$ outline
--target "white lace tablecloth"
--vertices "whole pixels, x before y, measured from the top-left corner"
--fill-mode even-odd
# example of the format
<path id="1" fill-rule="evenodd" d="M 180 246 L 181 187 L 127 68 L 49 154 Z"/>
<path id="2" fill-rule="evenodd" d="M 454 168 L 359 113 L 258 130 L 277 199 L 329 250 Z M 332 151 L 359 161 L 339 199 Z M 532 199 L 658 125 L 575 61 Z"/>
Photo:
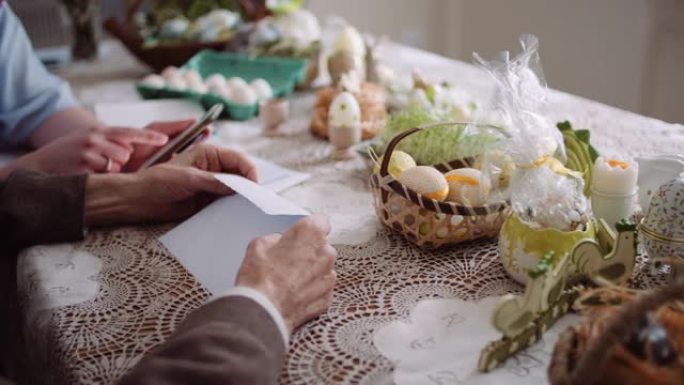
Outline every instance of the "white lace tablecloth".
<path id="1" fill-rule="evenodd" d="M 519 292 L 521 287 L 509 279 L 498 260 L 495 241 L 480 241 L 437 252 L 420 251 L 396 235 L 379 227 L 372 207 L 368 165 L 361 158 L 336 163 L 329 159 L 330 145 L 309 135 L 307 127 L 313 96 L 304 94 L 294 98 L 294 118 L 284 127 L 282 137 L 262 138 L 257 122 L 221 123 L 212 142 L 234 146 L 287 167 L 314 174 L 310 180 L 283 193 L 285 197 L 314 212 L 329 214 L 334 228 L 332 239 L 340 253 L 336 268 L 339 279 L 331 309 L 296 332 L 281 377 L 281 384 L 341 383 L 386 384 L 393 382 L 393 365 L 373 344 L 373 332 L 395 320 L 408 320 L 413 307 L 424 298 L 442 298 L 472 301 L 509 292 Z M 85 241 L 75 244 L 32 248 L 22 255 L 19 265 L 19 287 L 28 326 L 25 337 L 31 349 L 30 363 L 41 382 L 65 384 L 111 383 L 134 365 L 144 354 L 162 342 L 188 313 L 208 299 L 208 292 L 174 259 L 156 239 L 173 225 L 160 226 L 107 229 L 90 232 Z M 570 120 L 578 127 L 591 128 L 595 145 L 602 151 L 633 155 L 679 152 L 684 148 L 684 127 L 654 120 L 557 91 L 551 91 L 548 113 L 554 120 Z M 136 100 L 133 81 L 145 73 L 142 67 L 123 55 L 119 47 L 107 45 L 104 62 L 81 64 L 64 73 L 85 103 Z M 470 65 L 393 44 L 383 51 L 388 62 L 401 71 L 419 67 L 423 72 L 451 80 L 483 104 L 493 91 L 487 75 Z M 526 384 L 526 376 L 512 375 L 506 382 Z M 544 372 L 546 365 L 536 365 L 532 370 Z"/>

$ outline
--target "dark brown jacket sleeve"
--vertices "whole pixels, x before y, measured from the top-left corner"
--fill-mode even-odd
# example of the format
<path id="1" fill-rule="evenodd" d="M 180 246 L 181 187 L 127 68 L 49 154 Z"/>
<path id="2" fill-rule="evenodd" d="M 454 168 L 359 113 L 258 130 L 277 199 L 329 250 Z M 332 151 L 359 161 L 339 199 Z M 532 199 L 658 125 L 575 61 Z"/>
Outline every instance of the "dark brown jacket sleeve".
<path id="1" fill-rule="evenodd" d="M 83 227 L 86 175 L 48 175 L 36 172 L 18 171 L 11 174 L 8 179 L 0 182 L 0 234 L 5 244 L 13 248 L 21 248 L 33 245 L 60 242 L 76 241 L 83 238 Z"/>
<path id="2" fill-rule="evenodd" d="M 38 244 L 73 241 L 83 239 L 84 198 L 87 175 L 62 175 L 58 176 L 26 171 L 16 171 L 5 180 L 0 180 L 0 374 L 2 374 L 2 365 L 6 360 L 13 361 L 18 360 L 14 355 L 10 343 L 10 320 L 16 320 L 18 309 L 14 296 L 16 266 L 14 257 L 19 249 Z M 7 384 L 6 380 L 0 376 L 0 384 Z"/>
<path id="3" fill-rule="evenodd" d="M 281 335 L 275 323 L 265 309 L 249 298 L 233 296 L 211 301 L 194 312 L 184 321 L 167 341 L 141 360 L 127 376 L 122 379 L 119 385 L 177 385 L 184 384 L 223 385 L 234 384 L 247 385 L 276 384 L 286 352 Z"/>

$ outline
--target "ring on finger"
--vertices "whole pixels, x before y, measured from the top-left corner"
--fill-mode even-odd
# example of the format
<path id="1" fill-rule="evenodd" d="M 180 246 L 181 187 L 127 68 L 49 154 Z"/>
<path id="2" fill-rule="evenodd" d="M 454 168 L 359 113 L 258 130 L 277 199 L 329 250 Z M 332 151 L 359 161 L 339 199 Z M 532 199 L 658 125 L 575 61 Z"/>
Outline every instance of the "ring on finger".
<path id="1" fill-rule="evenodd" d="M 108 173 L 112 171 L 113 162 L 111 158 L 109 157 L 105 157 L 107 162 L 106 161 L 105 172 L 107 172 Z"/>

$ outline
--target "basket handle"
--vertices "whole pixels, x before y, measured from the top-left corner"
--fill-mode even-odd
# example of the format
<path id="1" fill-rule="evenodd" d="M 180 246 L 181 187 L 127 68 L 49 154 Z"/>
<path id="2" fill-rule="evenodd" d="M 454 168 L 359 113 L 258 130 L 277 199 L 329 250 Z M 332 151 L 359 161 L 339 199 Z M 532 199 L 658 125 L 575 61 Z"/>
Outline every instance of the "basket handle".
<path id="1" fill-rule="evenodd" d="M 474 125 L 480 127 L 486 127 L 493 128 L 501 132 L 505 132 L 500 127 L 490 124 L 476 123 L 472 122 L 450 121 L 443 122 L 439 122 L 427 124 L 412 128 L 395 135 L 390 141 L 383 155 L 379 173 L 383 178 L 389 175 L 388 169 L 391 158 L 391 155 L 397 145 L 405 138 L 417 132 L 438 127 L 442 127 L 454 125 Z M 385 155 L 390 154 L 389 157 Z"/>

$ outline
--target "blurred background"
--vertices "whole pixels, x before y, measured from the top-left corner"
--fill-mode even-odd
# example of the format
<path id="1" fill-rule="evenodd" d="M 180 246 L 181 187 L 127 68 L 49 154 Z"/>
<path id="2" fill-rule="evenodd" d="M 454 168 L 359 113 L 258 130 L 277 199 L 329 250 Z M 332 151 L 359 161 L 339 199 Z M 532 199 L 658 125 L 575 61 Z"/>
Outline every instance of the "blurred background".
<path id="1" fill-rule="evenodd" d="M 521 33 L 530 32 L 540 37 L 542 62 L 547 80 L 551 87 L 641 114 L 676 123 L 684 123 L 684 0 L 513 0 L 307 0 L 307 7 L 324 20 L 328 16 L 340 16 L 347 19 L 362 31 L 388 36 L 393 40 L 471 63 L 474 50 L 488 59 L 503 49 L 518 50 L 517 38 Z M 72 37 L 70 20 L 61 2 L 54 0 L 8 0 L 25 24 L 34 43 L 46 60 L 61 60 L 68 55 Z M 71 1 L 65 3 L 90 3 L 97 21 L 112 16 L 125 18 L 126 0 Z M 103 39 L 108 36 L 96 31 Z"/>

